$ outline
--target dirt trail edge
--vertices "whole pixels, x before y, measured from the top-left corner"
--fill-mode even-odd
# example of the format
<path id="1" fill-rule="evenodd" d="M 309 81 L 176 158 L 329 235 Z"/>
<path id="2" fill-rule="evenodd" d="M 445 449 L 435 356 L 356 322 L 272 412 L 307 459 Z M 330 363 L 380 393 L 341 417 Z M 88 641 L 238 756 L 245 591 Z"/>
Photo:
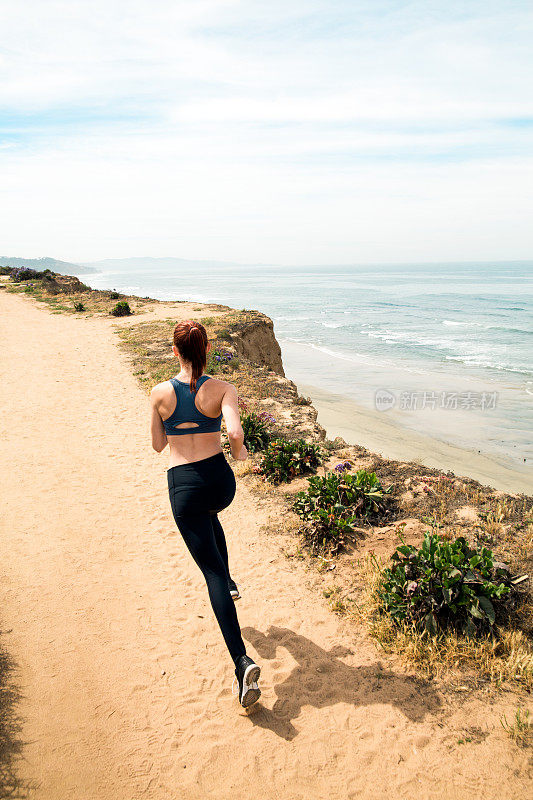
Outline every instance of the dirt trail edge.
<path id="1" fill-rule="evenodd" d="M 202 575 L 192 561 L 172 519 L 166 484 L 167 452 L 158 455 L 150 448 L 147 397 L 136 383 L 109 320 L 52 313 L 19 295 L 1 294 L 0 301 L 2 435 L 1 439 L 2 531 L 0 642 L 15 664 L 22 756 L 15 759 L 23 796 L 47 800 L 136 800 L 140 798 L 294 800 L 369 798 L 509 798 L 527 795 L 528 756 L 508 739 L 494 710 L 473 698 L 460 707 L 449 706 L 434 684 L 382 667 L 374 644 L 348 630 L 311 589 L 304 566 L 282 555 L 283 532 L 269 538 L 259 530 L 269 520 L 269 501 L 256 498 L 239 478 L 235 502 L 220 516 L 227 534 L 232 571 L 243 591 L 237 610 L 248 652 L 262 664 L 262 699 L 248 713 L 231 693 L 233 666 L 212 613 Z"/>

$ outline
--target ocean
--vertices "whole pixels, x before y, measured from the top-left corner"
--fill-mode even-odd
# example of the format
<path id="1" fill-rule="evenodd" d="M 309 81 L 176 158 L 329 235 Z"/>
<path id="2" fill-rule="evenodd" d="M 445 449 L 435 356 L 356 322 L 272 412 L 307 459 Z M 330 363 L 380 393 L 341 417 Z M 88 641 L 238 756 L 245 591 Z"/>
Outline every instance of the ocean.
<path id="1" fill-rule="evenodd" d="M 150 260 L 121 263 L 105 262 L 96 274 L 79 276 L 93 288 L 112 288 L 122 292 L 159 299 L 222 303 L 238 309 L 258 309 L 272 318 L 286 373 L 298 386 L 351 401 L 354 409 L 363 409 L 405 430 L 501 459 L 502 463 L 523 469 L 531 468 L 533 419 L 533 365 L 531 360 L 533 337 L 533 261 L 512 262 L 355 265 L 351 266 L 210 266 L 205 263 L 175 266 Z"/>

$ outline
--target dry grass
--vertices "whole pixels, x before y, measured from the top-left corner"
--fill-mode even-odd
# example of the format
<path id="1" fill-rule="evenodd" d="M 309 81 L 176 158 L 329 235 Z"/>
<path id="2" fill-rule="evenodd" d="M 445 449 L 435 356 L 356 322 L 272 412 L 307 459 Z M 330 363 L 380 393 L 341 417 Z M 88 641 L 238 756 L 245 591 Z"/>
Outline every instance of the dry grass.
<path id="1" fill-rule="evenodd" d="M 96 315 L 110 315 L 112 309 L 118 301 L 126 300 L 129 304 L 133 311 L 144 307 L 148 304 L 154 305 L 157 301 L 147 297 L 143 298 L 137 296 L 118 293 L 118 298 L 112 298 L 112 291 L 89 289 L 85 291 L 70 291 L 67 281 L 62 280 L 71 277 L 56 275 L 59 283 L 64 286 L 65 291 L 58 294 L 52 294 L 47 291 L 45 283 L 36 279 L 25 282 L 17 283 L 9 281 L 6 286 L 6 292 L 27 294 L 37 301 L 45 303 L 51 308 L 52 312 L 69 313 L 89 316 Z M 85 311 L 77 312 L 74 305 L 79 302 L 83 303 Z"/>
<path id="2" fill-rule="evenodd" d="M 399 656 L 404 664 L 418 669 L 427 676 L 439 678 L 453 678 L 467 674 L 474 680 L 487 680 L 499 687 L 505 685 L 517 687 L 531 691 L 533 687 L 533 646 L 527 636 L 520 630 L 500 627 L 496 629 L 497 636 L 484 637 L 479 639 L 466 638 L 451 631 L 432 637 L 420 634 L 412 624 L 396 625 L 384 610 L 376 593 L 380 580 L 380 571 L 384 566 L 383 562 L 369 553 L 356 561 L 356 568 L 362 589 L 355 602 L 352 597 L 350 612 L 354 618 L 364 623 L 371 636 L 377 640 L 385 651 Z M 526 597 L 519 611 L 526 618 L 533 610 L 530 599 Z"/>
<path id="3" fill-rule="evenodd" d="M 512 722 L 508 722 L 506 716 L 501 717 L 500 721 L 504 729 L 508 734 L 519 746 L 526 747 L 531 747 L 533 744 L 533 722 L 529 717 L 529 710 L 518 707 Z"/>
<path id="4" fill-rule="evenodd" d="M 397 499 L 403 509 L 404 516 L 415 517 L 439 531 L 446 538 L 454 538 L 462 534 L 474 545 L 483 545 L 493 550 L 497 559 L 506 562 L 514 573 L 533 573 L 533 497 L 522 494 L 516 496 L 495 491 L 490 487 L 482 485 L 474 479 L 464 478 L 459 479 L 450 472 L 444 475 L 441 471 L 431 468 L 422 467 L 414 462 L 400 462 L 387 459 L 372 454 L 370 469 L 376 471 L 383 485 L 393 485 L 392 496 Z M 466 506 L 474 509 L 477 519 L 473 521 L 459 519 L 456 512 Z M 401 498 L 407 490 L 415 491 L 407 506 L 401 505 Z"/>
<path id="5" fill-rule="evenodd" d="M 120 346 L 130 357 L 134 374 L 147 392 L 156 384 L 169 379 L 175 374 L 179 365 L 172 351 L 172 339 L 176 320 L 169 318 L 163 320 L 142 322 L 118 328 L 116 332 L 120 340 Z M 217 338 L 219 322 L 216 318 L 207 317 L 200 320 L 205 327 L 212 345 L 212 351 L 221 350 L 232 352 L 232 348 Z M 223 377 L 233 376 L 240 367 L 240 359 L 234 359 L 227 364 L 219 365 L 215 362 L 210 362 L 208 371 L 212 374 L 218 374 Z"/>
<path id="6" fill-rule="evenodd" d="M 468 478 L 463 478 L 412 462 L 403 462 L 386 459 L 359 446 L 325 440 L 320 443 L 325 449 L 376 472 L 384 486 L 393 485 L 392 497 L 398 500 L 408 490 L 414 490 L 408 510 L 398 507 L 398 519 L 411 517 L 431 526 L 447 539 L 463 534 L 474 547 L 481 544 L 492 548 L 496 559 L 507 562 L 514 574 L 533 573 L 533 503 L 530 497 L 505 495 Z M 469 640 L 449 633 L 430 640 L 406 626 L 399 630 L 381 610 L 374 593 L 380 572 L 369 555 L 364 555 L 349 568 L 348 582 L 350 589 L 333 586 L 323 590 L 333 612 L 365 623 L 371 635 L 387 650 L 400 656 L 405 663 L 431 675 L 452 675 L 470 670 L 474 677 L 487 679 L 497 685 L 508 683 L 531 690 L 533 683 L 533 654 L 531 642 L 522 630 L 500 630 L 499 639 Z M 121 325 L 116 330 L 121 346 L 130 357 L 133 371 L 145 391 L 175 374 L 177 363 L 172 353 L 172 332 L 177 320 L 169 319 Z M 279 381 L 271 370 L 242 358 L 214 366 L 209 371 L 231 380 L 250 410 L 271 410 L 277 400 L 287 408 L 298 403 L 298 392 L 289 382 Z M 110 292 L 94 290 L 49 295 L 41 287 L 10 283 L 5 291 L 27 292 L 37 300 L 48 303 L 53 313 L 109 314 L 117 299 Z M 216 311 L 219 316 L 201 317 L 213 348 L 235 352 L 236 337 L 249 326 L 264 318 L 255 311 L 237 310 L 218 305 L 198 305 L 194 311 Z M 284 526 L 297 539 L 300 518 L 289 511 L 285 484 L 277 487 L 261 479 L 254 471 L 259 458 L 257 454 L 245 462 L 234 462 L 235 470 L 259 496 L 270 495 L 277 508 L 285 511 Z M 335 560 L 318 557 L 309 561 L 309 567 L 327 574 L 335 565 Z M 120 294 L 118 299 L 128 301 L 133 310 L 159 301 Z M 468 505 L 476 511 L 476 521 L 459 520 L 456 511 Z M 273 434 L 293 438 L 289 425 L 279 424 Z M 521 610 L 522 618 L 531 625 L 531 603 L 528 599 Z M 297 544 L 296 557 L 308 560 L 310 556 Z M 75 312 L 75 302 L 83 302 L 86 312 Z M 223 438 L 223 447 L 229 452 L 227 441 Z"/>
<path id="7" fill-rule="evenodd" d="M 250 411 L 267 411 L 268 402 L 274 398 L 289 405 L 293 402 L 291 385 L 277 380 L 277 376 L 268 368 L 242 357 L 236 357 L 232 334 L 256 321 L 256 315 L 252 312 L 230 312 L 219 317 L 204 317 L 200 320 L 205 327 L 211 346 L 211 354 L 217 351 L 234 353 L 231 362 L 220 364 L 213 360 L 208 360 L 207 372 L 232 382 L 236 387 L 239 397 L 244 400 Z M 172 351 L 172 335 L 176 320 L 168 318 L 156 321 L 139 322 L 130 326 L 124 325 L 116 329 L 121 348 L 126 352 L 130 359 L 133 373 L 147 393 L 156 384 L 167 380 L 176 374 L 177 362 Z M 281 422 L 271 428 L 272 436 L 292 436 L 292 431 Z"/>

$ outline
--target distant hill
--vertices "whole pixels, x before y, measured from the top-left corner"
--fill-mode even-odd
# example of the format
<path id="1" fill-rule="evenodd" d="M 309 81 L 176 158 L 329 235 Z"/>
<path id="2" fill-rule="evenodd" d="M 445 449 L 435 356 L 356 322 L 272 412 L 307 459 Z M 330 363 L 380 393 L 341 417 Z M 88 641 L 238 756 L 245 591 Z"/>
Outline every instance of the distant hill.
<path id="1" fill-rule="evenodd" d="M 0 266 L 17 267 L 22 267 L 24 266 L 41 271 L 47 269 L 61 274 L 72 275 L 96 273 L 100 271 L 91 266 L 81 265 L 68 262 L 64 262 L 50 257 L 45 257 L 34 259 L 29 259 L 14 257 L 0 256 Z"/>
<path id="2" fill-rule="evenodd" d="M 241 264 L 243 262 L 207 260 L 198 260 L 184 259 L 172 257 L 132 257 L 128 258 L 118 258 L 89 262 L 83 262 L 84 266 L 100 268 L 118 267 L 134 269 L 136 267 L 146 268 L 152 266 L 183 267 L 192 267 L 196 266 L 213 267 L 236 266 L 262 266 L 259 264 Z"/>

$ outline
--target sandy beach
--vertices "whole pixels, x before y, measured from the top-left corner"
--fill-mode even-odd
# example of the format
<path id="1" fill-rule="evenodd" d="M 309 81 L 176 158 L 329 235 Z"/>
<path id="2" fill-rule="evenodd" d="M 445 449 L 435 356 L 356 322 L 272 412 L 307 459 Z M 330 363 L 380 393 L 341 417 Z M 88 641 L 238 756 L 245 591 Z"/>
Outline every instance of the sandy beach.
<path id="1" fill-rule="evenodd" d="M 501 727 L 500 715 L 514 716 L 516 696 L 507 691 L 489 699 L 480 693 L 449 694 L 435 681 L 424 681 L 386 661 L 372 640 L 334 614 L 313 587 L 313 579 L 301 561 L 285 557 L 294 549 L 293 535 L 286 532 L 277 506 L 251 492 L 239 463 L 230 461 L 238 479 L 235 502 L 220 515 L 227 536 L 232 572 L 243 593 L 236 607 L 248 651 L 262 665 L 262 699 L 247 713 L 232 695 L 233 667 L 209 604 L 206 587 L 179 534 L 171 514 L 166 485 L 167 451 L 157 455 L 150 446 L 147 397 L 133 376 L 127 356 L 118 348 L 113 319 L 54 313 L 24 296 L 1 292 L 0 307 L 3 434 L 0 440 L 3 490 L 0 643 L 15 664 L 12 678 L 21 696 L 15 707 L 21 730 L 13 734 L 13 767 L 20 779 L 20 795 L 42 800 L 182 800 L 254 798 L 261 800 L 338 800 L 396 798 L 513 800 L 527 795 L 532 783 L 529 752 L 516 746 Z M 264 536 L 263 525 L 277 523 L 277 534 Z M 453 467 L 472 474 L 473 463 Z"/>
<path id="2" fill-rule="evenodd" d="M 430 437 L 400 425 L 385 412 L 369 411 L 348 398 L 326 391 L 319 387 L 298 382 L 299 389 L 304 395 L 309 396 L 318 412 L 317 422 L 325 428 L 329 437 L 341 436 L 348 443 L 361 445 L 387 458 L 414 460 L 424 465 L 452 471 L 459 476 L 468 476 L 496 489 L 512 493 L 533 494 L 533 469 L 524 463 L 523 468 L 517 467 L 516 461 L 482 453 L 463 447 L 458 447 L 445 440 L 447 436 L 447 427 L 442 426 L 438 432 L 442 438 Z M 449 417 L 446 425 L 452 428 L 454 420 Z"/>

